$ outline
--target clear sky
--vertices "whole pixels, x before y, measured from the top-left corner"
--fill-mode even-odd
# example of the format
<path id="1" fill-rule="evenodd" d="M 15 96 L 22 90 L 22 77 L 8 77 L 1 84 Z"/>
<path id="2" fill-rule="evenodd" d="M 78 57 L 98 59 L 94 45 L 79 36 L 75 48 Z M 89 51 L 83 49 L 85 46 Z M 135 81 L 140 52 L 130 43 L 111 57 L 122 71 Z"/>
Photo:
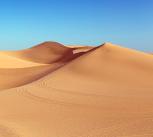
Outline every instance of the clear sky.
<path id="1" fill-rule="evenodd" d="M 82 45 L 99 45 L 105 42 L 109 42 L 122 45 L 128 47 L 148 51 L 153 51 L 153 0 L 0 0 L 0 50 L 9 49 L 11 50 L 27 48 L 44 41 L 57 41 L 64 44 L 75 45 L 77 44 Z"/>

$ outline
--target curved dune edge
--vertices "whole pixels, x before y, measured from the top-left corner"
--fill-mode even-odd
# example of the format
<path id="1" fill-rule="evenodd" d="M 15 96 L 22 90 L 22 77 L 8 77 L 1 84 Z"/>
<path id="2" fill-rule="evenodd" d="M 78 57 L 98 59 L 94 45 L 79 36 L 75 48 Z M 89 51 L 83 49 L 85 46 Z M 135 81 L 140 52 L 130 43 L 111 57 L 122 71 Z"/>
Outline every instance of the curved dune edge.
<path id="1" fill-rule="evenodd" d="M 105 136 L 110 137 L 151 137 L 153 134 L 153 86 L 152 82 L 153 76 L 153 56 L 146 53 L 141 52 L 125 48 L 110 43 L 106 43 L 102 45 L 88 50 L 80 49 L 74 53 L 76 49 L 72 48 L 73 55 L 67 59 L 64 48 L 64 56 L 65 60 L 63 62 L 63 57 L 58 55 L 51 61 L 49 65 L 37 66 L 33 67 L 8 69 L 0 68 L 0 75 L 3 83 L 0 82 L 0 87 L 7 85 L 5 89 L 0 91 L 0 106 L 1 110 L 0 117 L 0 125 L 4 125 L 9 129 L 13 128 L 15 133 L 24 137 L 52 137 L 50 136 L 59 137 L 101 137 Z M 4 128 L 0 128 L 0 135 L 7 137 L 11 137 Z M 11 85 L 15 88 L 5 90 Z M 57 57 L 62 58 L 62 60 L 53 60 Z M 15 86 L 20 83 L 19 87 Z M 24 84 L 25 80 L 29 82 L 25 83 Z M 24 58 L 23 60 L 29 60 Z"/>

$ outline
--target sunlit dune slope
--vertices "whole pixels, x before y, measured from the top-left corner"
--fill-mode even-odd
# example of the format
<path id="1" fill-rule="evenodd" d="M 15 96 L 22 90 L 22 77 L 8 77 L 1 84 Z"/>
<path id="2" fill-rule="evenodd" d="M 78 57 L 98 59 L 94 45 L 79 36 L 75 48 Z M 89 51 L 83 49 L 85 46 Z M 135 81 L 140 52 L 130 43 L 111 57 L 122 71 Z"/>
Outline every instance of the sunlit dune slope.
<path id="1" fill-rule="evenodd" d="M 10 56 L 5 53 L 3 52 L 5 51 L 0 51 L 0 68 L 22 68 L 26 67 L 39 66 L 44 64 L 42 64 L 33 62 L 25 60 L 11 56 Z"/>

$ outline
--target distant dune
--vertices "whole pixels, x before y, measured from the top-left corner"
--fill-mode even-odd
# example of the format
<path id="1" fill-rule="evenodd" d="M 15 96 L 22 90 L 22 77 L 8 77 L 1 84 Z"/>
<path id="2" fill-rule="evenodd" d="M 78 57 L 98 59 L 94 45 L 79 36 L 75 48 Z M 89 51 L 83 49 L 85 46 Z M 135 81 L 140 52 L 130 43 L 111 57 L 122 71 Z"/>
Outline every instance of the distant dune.
<path id="1" fill-rule="evenodd" d="M 53 63 L 58 61 L 62 61 L 66 59 L 64 58 L 69 58 L 66 56 L 72 56 L 72 49 L 68 47 L 66 47 L 61 44 L 54 42 L 45 42 L 43 43 L 42 43 L 31 48 L 19 51 L 15 51 L 11 52 L 13 51 L 7 52 L 8 51 L 4 52 L 8 55 L 19 58 L 25 60 L 27 60 L 33 62 L 48 64 Z"/>
<path id="2" fill-rule="evenodd" d="M 150 54 L 123 47 L 109 43 L 105 43 L 97 47 L 87 46 L 69 46 L 54 42 L 45 42 L 31 48 L 19 51 L 0 51 L 0 126 L 0 137 L 152 137 L 153 135 L 153 56 Z"/>

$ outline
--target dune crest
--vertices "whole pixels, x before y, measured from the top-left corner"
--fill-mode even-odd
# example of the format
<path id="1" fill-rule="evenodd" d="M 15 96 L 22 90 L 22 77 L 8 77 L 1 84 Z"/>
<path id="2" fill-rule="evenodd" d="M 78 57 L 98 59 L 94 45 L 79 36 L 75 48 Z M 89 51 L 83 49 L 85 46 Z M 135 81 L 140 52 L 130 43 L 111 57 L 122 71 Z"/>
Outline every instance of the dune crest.
<path id="1" fill-rule="evenodd" d="M 42 43 L 31 48 L 19 51 L 15 51 L 11 52 L 13 51 L 8 52 L 6 51 L 5 53 L 11 56 L 12 56 L 29 61 L 39 63 L 47 64 L 54 63 L 60 61 L 65 61 L 73 55 L 72 50 L 71 48 L 63 46 L 63 45 L 56 42 L 46 42 Z"/>

